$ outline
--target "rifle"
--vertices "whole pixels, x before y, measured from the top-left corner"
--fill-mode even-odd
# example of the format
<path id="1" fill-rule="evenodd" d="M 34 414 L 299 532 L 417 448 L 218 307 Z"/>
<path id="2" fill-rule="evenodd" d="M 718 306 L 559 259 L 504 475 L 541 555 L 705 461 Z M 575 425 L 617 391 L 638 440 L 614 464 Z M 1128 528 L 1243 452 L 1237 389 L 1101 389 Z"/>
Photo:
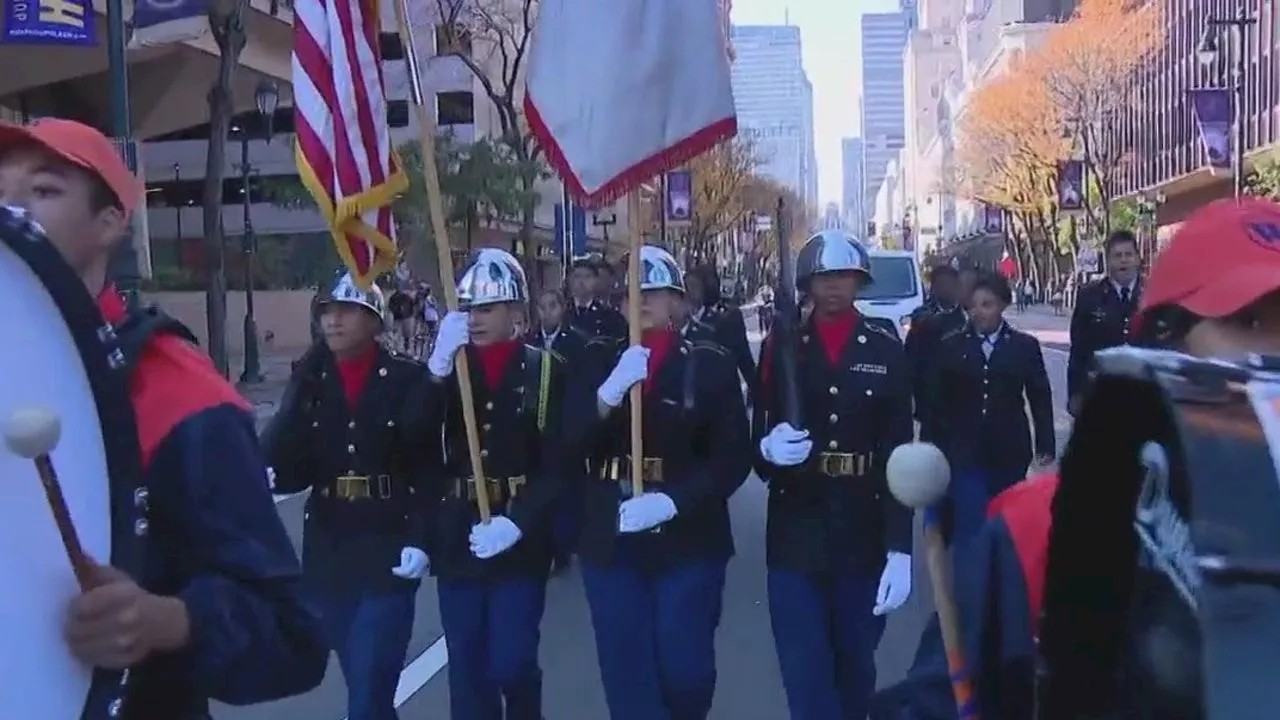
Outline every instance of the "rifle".
<path id="1" fill-rule="evenodd" d="M 775 318 L 771 331 L 772 343 L 772 356 L 771 361 L 782 403 L 782 420 L 796 428 L 800 428 L 801 419 L 796 364 L 797 347 L 796 338 L 796 325 L 799 319 L 796 298 L 794 263 L 787 242 L 789 228 L 784 224 L 785 208 L 784 198 L 779 197 L 776 207 L 775 225 L 777 234 L 778 272 L 777 287 L 774 294 Z"/>

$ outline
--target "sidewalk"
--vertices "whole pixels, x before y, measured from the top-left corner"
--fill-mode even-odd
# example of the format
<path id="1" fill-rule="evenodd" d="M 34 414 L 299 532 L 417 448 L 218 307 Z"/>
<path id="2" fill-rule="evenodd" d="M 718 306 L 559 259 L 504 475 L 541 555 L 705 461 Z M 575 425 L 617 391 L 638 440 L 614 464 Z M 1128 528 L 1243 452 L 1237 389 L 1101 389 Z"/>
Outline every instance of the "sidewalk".
<path id="1" fill-rule="evenodd" d="M 261 370 L 264 382 L 249 385 L 236 382 L 237 389 L 252 405 L 257 421 L 260 426 L 274 414 L 292 372 L 291 364 L 303 351 L 291 353 L 278 351 L 265 351 L 261 358 Z M 234 381 L 238 379 L 239 372 L 243 369 L 243 357 L 236 356 L 229 359 Z"/>
<path id="2" fill-rule="evenodd" d="M 1037 337 L 1042 344 L 1056 349 L 1065 350 L 1070 344 L 1070 315 L 1065 309 L 1062 315 L 1056 315 L 1051 307 L 1044 305 L 1035 305 L 1022 312 L 1010 311 L 1005 314 L 1012 325 Z"/>

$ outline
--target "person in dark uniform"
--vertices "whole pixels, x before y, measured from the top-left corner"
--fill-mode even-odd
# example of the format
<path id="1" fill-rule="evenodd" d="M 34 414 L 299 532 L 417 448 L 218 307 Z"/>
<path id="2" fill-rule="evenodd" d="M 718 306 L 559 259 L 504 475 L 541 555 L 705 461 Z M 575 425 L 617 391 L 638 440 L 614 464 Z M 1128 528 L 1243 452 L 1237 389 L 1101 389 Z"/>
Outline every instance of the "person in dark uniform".
<path id="1" fill-rule="evenodd" d="M 304 600 L 296 554 L 267 490 L 267 473 L 257 442 L 252 409 L 190 340 L 190 333 L 154 309 L 129 310 L 106 272 L 116 245 L 127 240 L 130 219 L 144 193 L 111 140 L 86 124 L 46 117 L 25 126 L 0 123 L 0 204 L 24 211 L 83 284 L 123 345 L 130 339 L 124 367 L 142 461 L 139 477 L 111 482 L 111 507 L 128 509 L 121 523 L 129 537 L 112 540 L 138 548 L 134 564 L 129 551 L 117 553 L 121 567 L 93 563 L 89 583 L 65 608 L 65 635 L 70 652 L 93 672 L 83 717 L 89 720 L 206 720 L 211 699 L 244 706 L 309 691 L 322 681 L 328 657 L 319 618 Z M 138 335 L 133 331 L 153 317 L 169 329 Z"/>
<path id="2" fill-rule="evenodd" d="M 612 720 L 704 720 L 710 712 L 716 681 L 714 642 L 720 618 L 727 562 L 734 551 L 727 502 L 750 471 L 749 426 L 733 360 L 721 346 L 681 338 L 671 324 L 685 289 L 680 269 L 668 252 L 656 246 L 642 246 L 643 343 L 620 352 L 620 342 L 597 337 L 587 348 L 596 360 L 591 381 L 583 384 L 572 417 L 592 424 L 586 433 L 591 479 L 582 489 L 585 514 L 579 554 L 609 713 Z M 629 389 L 643 383 L 644 494 L 633 497 L 630 475 Z"/>
<path id="3" fill-rule="evenodd" d="M 564 392 L 564 365 L 557 354 L 525 345 L 513 332 L 528 300 L 528 285 L 518 261 L 507 252 L 490 248 L 477 252 L 457 283 L 460 309 L 444 316 L 428 366 L 431 376 L 446 394 L 447 418 L 444 426 L 446 495 L 436 510 L 431 543 L 432 572 L 436 577 L 441 623 L 449 650 L 448 677 L 453 720 L 542 720 L 542 677 L 538 662 L 539 631 L 552 552 L 552 522 L 556 502 L 564 491 L 571 448 L 560 433 Z M 471 468 L 455 361 L 465 351 L 479 433 L 482 468 Z M 477 485 L 487 494 L 492 514 L 487 522 L 480 519 L 476 504 Z"/>
<path id="4" fill-rule="evenodd" d="M 571 369 L 579 366 L 588 338 L 581 330 L 565 324 L 565 304 L 563 295 L 556 289 L 547 289 L 540 292 L 536 305 L 538 321 L 526 337 L 526 344 L 556 354 Z M 568 467 L 570 474 L 565 491 L 557 502 L 554 524 L 554 555 L 552 569 L 557 574 L 564 572 L 570 567 L 581 523 L 581 500 L 577 488 L 583 478 L 575 470 L 580 466 L 571 463 Z"/>
<path id="5" fill-rule="evenodd" d="M 1130 337 L 1129 321 L 1140 301 L 1142 285 L 1138 272 L 1140 262 L 1136 237 L 1131 232 L 1120 230 L 1113 233 L 1105 243 L 1104 250 L 1107 276 L 1080 289 L 1070 323 L 1070 344 L 1067 373 L 1068 395 L 1068 409 L 1074 416 L 1086 385 L 1094 353 L 1100 350 L 1129 343 Z"/>
<path id="6" fill-rule="evenodd" d="M 748 401 L 754 396 L 754 388 L 757 372 L 754 358 L 748 339 L 742 312 L 737 308 L 729 306 L 722 300 L 720 279 L 715 267 L 709 264 L 702 264 L 691 269 L 687 277 L 688 292 L 686 298 L 693 320 L 710 325 L 714 332 L 713 340 L 729 351 L 734 360 L 743 381 L 748 386 Z"/>
<path id="7" fill-rule="evenodd" d="M 929 301 L 912 314 L 911 326 L 905 340 L 905 350 L 911 369 L 913 395 L 917 419 L 922 418 L 922 413 L 925 408 L 925 390 L 932 364 L 936 359 L 941 338 L 945 335 L 964 326 L 967 321 L 965 305 L 973 285 L 973 271 L 967 271 L 963 275 L 950 265 L 934 267 L 931 273 L 931 291 Z"/>
<path id="8" fill-rule="evenodd" d="M 752 416 L 759 452 L 755 469 L 769 487 L 767 534 L 768 592 L 773 635 L 791 716 L 794 720 L 863 720 L 876 684 L 875 650 L 884 629 L 884 615 L 903 605 L 911 590 L 912 514 L 886 490 L 885 465 L 893 448 L 912 439 L 913 431 L 908 370 L 903 348 L 894 331 L 866 321 L 852 305 L 859 288 L 872 281 L 867 251 L 856 239 L 838 230 L 826 230 L 807 240 L 796 261 L 796 282 L 813 303 L 812 313 L 798 328 L 798 348 L 780 349 L 768 338 L 762 355 L 760 397 Z M 800 428 L 784 420 L 781 381 L 771 376 L 778 352 L 795 351 L 802 417 Z"/>
<path id="9" fill-rule="evenodd" d="M 308 489 L 303 534 L 303 566 L 305 578 L 322 610 L 326 631 L 346 680 L 348 692 L 347 716 L 353 720 L 394 720 L 395 692 L 412 630 L 419 581 L 429 566 L 426 548 L 429 501 L 435 494 L 441 466 L 438 444 L 423 441 L 439 422 L 438 401 L 429 397 L 430 385 L 421 364 L 384 348 L 376 341 L 383 328 L 384 300 L 377 286 L 363 291 L 345 274 L 320 304 L 324 343 L 312 348 L 295 370 L 278 411 L 263 433 L 264 450 L 273 470 L 273 492 L 290 495 Z"/>
<path id="10" fill-rule="evenodd" d="M 678 329 L 680 336 L 693 341 L 703 341 L 718 344 L 715 328 L 709 324 L 694 318 L 687 295 L 683 302 L 678 305 L 671 325 Z"/>
<path id="11" fill-rule="evenodd" d="M 627 323 L 625 317 L 617 310 L 598 298 L 599 287 L 602 283 L 600 276 L 600 268 L 602 261 L 597 261 L 591 258 L 579 258 L 574 261 L 568 281 L 571 302 L 566 310 L 570 325 L 579 329 L 589 337 L 610 337 L 621 339 L 627 335 Z"/>
<path id="12" fill-rule="evenodd" d="M 1051 387 L 1038 339 L 1009 326 L 1002 315 L 1013 299 L 1007 279 L 994 272 L 979 275 L 969 300 L 969 323 L 942 336 L 926 385 L 925 400 L 929 408 L 923 415 L 920 440 L 937 444 L 947 457 L 953 474 L 948 490 L 951 539 L 954 544 L 974 536 L 985 520 L 987 503 L 996 495 L 1025 476 L 1030 464 L 1049 465 L 1056 457 Z M 1030 406 L 1031 422 L 1027 419 L 1026 407 Z"/>

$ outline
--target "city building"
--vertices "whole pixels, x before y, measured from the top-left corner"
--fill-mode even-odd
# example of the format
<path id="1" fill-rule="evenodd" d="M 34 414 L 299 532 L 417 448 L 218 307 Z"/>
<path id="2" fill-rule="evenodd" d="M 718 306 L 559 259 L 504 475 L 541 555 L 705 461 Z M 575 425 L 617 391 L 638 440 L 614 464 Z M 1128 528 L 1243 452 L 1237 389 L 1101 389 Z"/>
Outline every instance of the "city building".
<path id="1" fill-rule="evenodd" d="M 885 177 L 888 164 L 904 146 L 905 138 L 903 77 L 904 55 L 908 33 L 908 19 L 904 12 L 862 14 L 861 20 L 862 108 L 861 127 L 865 145 L 864 177 L 866 206 L 874 206 L 876 194 Z"/>
<path id="2" fill-rule="evenodd" d="M 1132 160 L 1121 166 L 1115 195 L 1133 197 L 1140 195 L 1157 205 L 1154 220 L 1162 237 L 1167 237 L 1192 210 L 1213 199 L 1230 196 L 1233 190 L 1231 175 L 1211 172 L 1187 92 L 1192 88 L 1218 86 L 1229 82 L 1235 44 L 1229 28 L 1222 28 L 1218 43 L 1220 50 L 1217 62 L 1209 67 L 1201 66 L 1196 51 L 1205 29 L 1206 16 L 1225 18 L 1234 15 L 1234 5 L 1206 0 L 1171 0 L 1165 5 L 1166 50 L 1158 55 L 1153 67 L 1135 85 L 1133 96 L 1119 125 L 1115 140 L 1128 150 Z M 1280 8 L 1273 3 L 1248 0 L 1243 6 L 1258 21 L 1246 30 L 1245 85 L 1245 168 L 1249 168 L 1261 158 L 1280 152 Z"/>
<path id="3" fill-rule="evenodd" d="M 732 80 L 740 133 L 753 143 L 762 163 L 758 172 L 791 189 L 816 208 L 816 161 L 814 153 L 812 87 L 802 67 L 800 28 L 793 25 L 733 25 L 732 33 L 735 60 L 732 66 Z"/>
<path id="4" fill-rule="evenodd" d="M 861 137 L 849 137 L 842 140 L 842 169 L 841 210 L 846 226 L 859 235 L 867 233 L 867 224 L 871 219 L 866 211 L 865 196 L 865 184 L 863 179 L 864 145 Z"/>

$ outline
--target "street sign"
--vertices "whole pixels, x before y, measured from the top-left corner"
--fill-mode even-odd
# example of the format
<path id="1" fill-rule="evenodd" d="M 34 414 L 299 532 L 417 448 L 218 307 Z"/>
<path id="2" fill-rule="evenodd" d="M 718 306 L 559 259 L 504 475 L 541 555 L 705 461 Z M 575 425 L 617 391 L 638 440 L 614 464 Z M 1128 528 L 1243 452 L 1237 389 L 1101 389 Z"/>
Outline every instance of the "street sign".
<path id="1" fill-rule="evenodd" d="M 756 231 L 770 231 L 773 227 L 773 221 L 771 217 L 767 215 L 760 215 L 756 217 L 755 225 Z"/>

